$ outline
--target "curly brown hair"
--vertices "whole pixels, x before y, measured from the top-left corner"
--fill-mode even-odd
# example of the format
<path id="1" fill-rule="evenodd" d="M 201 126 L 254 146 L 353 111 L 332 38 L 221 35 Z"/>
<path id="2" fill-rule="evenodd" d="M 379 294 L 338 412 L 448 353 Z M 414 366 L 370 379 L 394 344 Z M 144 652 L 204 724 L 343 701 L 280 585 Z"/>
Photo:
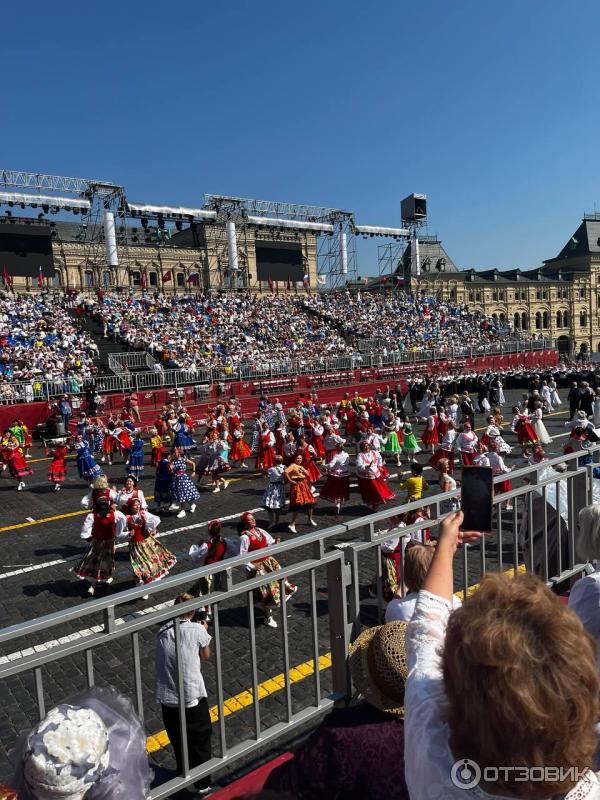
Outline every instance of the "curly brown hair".
<path id="1" fill-rule="evenodd" d="M 445 716 L 450 728 L 450 744 L 454 757 L 472 759 L 482 767 L 536 767 L 591 768 L 597 744 L 598 697 L 599 683 L 594 642 L 586 633 L 580 620 L 535 576 L 526 573 L 513 578 L 499 573 L 485 576 L 478 590 L 449 618 L 443 654 L 443 673 L 447 703 Z M 576 783 L 572 780 L 549 782 L 518 782 L 510 779 L 482 787 L 493 793 L 525 798 L 544 798 L 568 792 Z"/>

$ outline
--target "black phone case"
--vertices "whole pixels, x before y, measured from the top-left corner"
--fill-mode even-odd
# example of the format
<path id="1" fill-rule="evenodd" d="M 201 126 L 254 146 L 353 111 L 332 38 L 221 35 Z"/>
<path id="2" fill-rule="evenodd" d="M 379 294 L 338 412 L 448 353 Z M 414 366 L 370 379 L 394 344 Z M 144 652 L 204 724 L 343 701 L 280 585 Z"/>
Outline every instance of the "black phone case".
<path id="1" fill-rule="evenodd" d="M 493 473 L 490 467 L 467 466 L 463 468 L 462 475 L 461 498 L 461 506 L 464 517 L 461 529 L 485 532 L 491 531 L 493 506 Z"/>

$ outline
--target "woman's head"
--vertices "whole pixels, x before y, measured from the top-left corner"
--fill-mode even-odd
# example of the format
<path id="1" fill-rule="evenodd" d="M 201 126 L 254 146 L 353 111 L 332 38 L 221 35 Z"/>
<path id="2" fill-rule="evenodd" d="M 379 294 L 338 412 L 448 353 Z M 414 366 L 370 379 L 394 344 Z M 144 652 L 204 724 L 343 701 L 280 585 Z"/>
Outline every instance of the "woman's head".
<path id="1" fill-rule="evenodd" d="M 294 458 L 294 463 L 298 465 L 302 465 L 303 458 L 302 455 L 303 454 L 297 453 Z"/>
<path id="2" fill-rule="evenodd" d="M 214 519 L 209 521 L 207 525 L 207 529 L 209 534 L 212 538 L 216 538 L 220 536 L 222 527 L 221 519 Z"/>
<path id="3" fill-rule="evenodd" d="M 139 500 L 138 499 L 134 499 L 129 504 L 128 503 L 130 512 L 132 515 L 136 515 L 140 513 L 141 509 L 141 504 Z"/>
<path id="4" fill-rule="evenodd" d="M 449 620 L 443 654 L 443 675 L 447 701 L 446 716 L 450 729 L 450 745 L 456 759 L 469 758 L 477 762 L 482 769 L 486 766 L 587 768 L 592 765 L 597 742 L 595 726 L 598 716 L 598 698 L 599 682 L 594 644 L 575 615 L 540 581 L 529 573 L 513 578 L 498 574 L 484 576 L 480 587 Z M 573 787 L 575 781 L 516 782 L 510 774 L 507 779 L 493 785 L 493 792 L 519 797 L 542 798 L 565 793 Z"/>
<path id="5" fill-rule="evenodd" d="M 108 480 L 105 474 L 97 477 L 93 480 L 92 485 L 93 489 L 99 490 L 108 489 Z"/>
<path id="6" fill-rule="evenodd" d="M 443 475 L 447 473 L 449 469 L 449 459 L 445 458 L 442 458 L 438 460 L 437 464 L 437 468 L 440 472 Z"/>
<path id="7" fill-rule="evenodd" d="M 137 481 L 135 477 L 131 475 L 130 475 L 128 476 L 127 476 L 124 483 L 124 487 L 127 492 L 131 491 L 136 487 L 137 483 Z"/>
<path id="8" fill-rule="evenodd" d="M 404 581 L 408 592 L 418 592 L 423 588 L 424 582 L 435 551 L 435 547 L 419 544 L 413 544 L 405 550 Z"/>

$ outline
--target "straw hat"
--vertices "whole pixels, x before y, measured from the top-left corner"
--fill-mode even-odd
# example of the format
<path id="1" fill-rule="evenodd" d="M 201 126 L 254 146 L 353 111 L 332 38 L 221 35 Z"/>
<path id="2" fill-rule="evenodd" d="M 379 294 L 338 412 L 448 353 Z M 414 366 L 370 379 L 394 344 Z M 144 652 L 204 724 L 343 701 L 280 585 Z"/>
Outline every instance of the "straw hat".
<path id="1" fill-rule="evenodd" d="M 408 664 L 405 646 L 406 622 L 396 621 L 364 630 L 350 647 L 349 658 L 349 667 L 353 682 L 357 690 L 368 703 L 383 712 L 404 718 L 404 700 L 405 686 L 408 674 Z"/>

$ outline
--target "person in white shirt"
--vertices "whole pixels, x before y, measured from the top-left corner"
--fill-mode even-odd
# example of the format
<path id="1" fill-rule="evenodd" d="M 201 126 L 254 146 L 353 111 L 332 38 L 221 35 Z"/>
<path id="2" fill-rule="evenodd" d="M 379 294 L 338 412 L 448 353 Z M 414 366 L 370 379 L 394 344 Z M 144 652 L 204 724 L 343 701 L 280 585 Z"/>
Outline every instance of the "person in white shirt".
<path id="1" fill-rule="evenodd" d="M 415 609 L 418 593 L 423 586 L 427 573 L 434 555 L 435 549 L 434 543 L 420 544 L 412 543 L 406 547 L 404 555 L 404 583 L 406 591 L 403 595 L 401 586 L 395 593 L 392 600 L 388 603 L 385 613 L 385 622 L 400 621 L 410 621 Z M 462 604 L 458 597 L 453 596 L 453 608 L 459 608 Z"/>
<path id="2" fill-rule="evenodd" d="M 327 479 L 320 492 L 320 498 L 326 500 L 335 504 L 339 514 L 343 502 L 349 499 L 350 493 L 350 475 L 349 466 L 350 456 L 343 448 L 343 440 L 339 440 L 336 444 L 335 453 L 326 464 Z"/>
<path id="3" fill-rule="evenodd" d="M 436 551 L 407 629 L 408 678 L 405 693 L 405 777 L 411 800 L 455 800 L 504 798 L 562 798 L 566 800 L 600 800 L 600 780 L 592 770 L 597 743 L 598 687 L 595 646 L 573 613 L 533 574 L 506 575 L 489 572 L 461 608 L 452 612 L 453 562 L 458 545 L 479 542 L 481 533 L 461 530 L 462 511 L 443 519 Z M 553 765 L 553 772 L 536 776 L 498 768 L 527 765 Z"/>

